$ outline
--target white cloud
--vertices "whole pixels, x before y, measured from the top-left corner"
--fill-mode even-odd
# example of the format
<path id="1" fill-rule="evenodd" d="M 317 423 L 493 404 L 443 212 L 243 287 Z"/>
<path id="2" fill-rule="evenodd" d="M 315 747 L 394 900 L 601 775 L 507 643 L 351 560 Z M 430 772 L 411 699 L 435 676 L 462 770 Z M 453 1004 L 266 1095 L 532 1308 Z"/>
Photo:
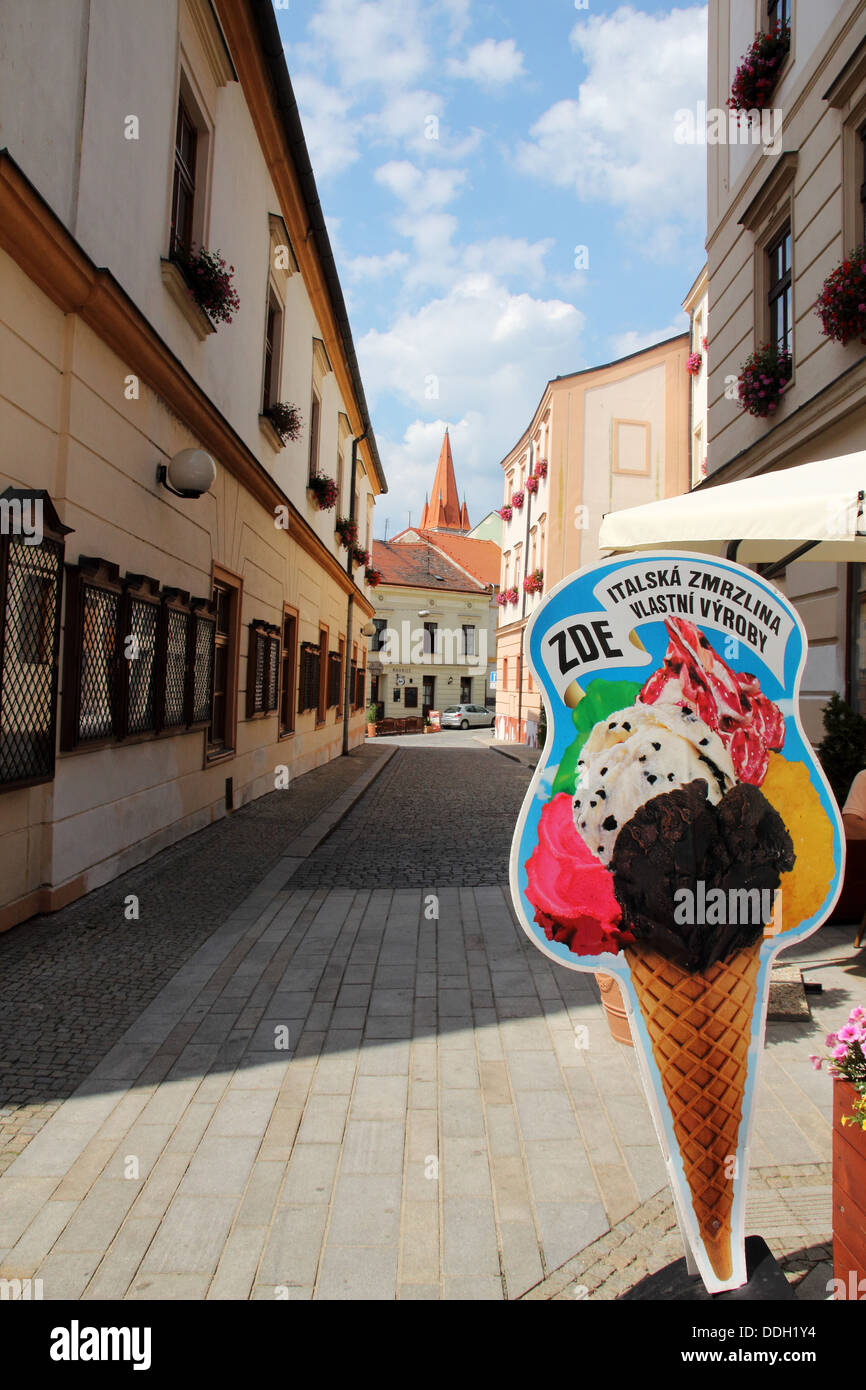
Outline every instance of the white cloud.
<path id="1" fill-rule="evenodd" d="M 681 310 L 666 327 L 650 331 L 630 330 L 614 336 L 612 340 L 612 353 L 614 359 L 636 352 L 684 332 L 688 330 L 689 322 L 688 315 Z"/>
<path id="2" fill-rule="evenodd" d="M 488 88 L 503 87 L 524 73 L 523 56 L 512 38 L 499 41 L 488 38 L 472 47 L 463 60 L 451 59 L 447 69 L 454 76 L 468 79 Z"/>
<path id="3" fill-rule="evenodd" d="M 313 168 L 317 177 L 325 177 L 342 172 L 359 158 L 357 127 L 348 115 L 349 103 L 344 94 L 308 73 L 299 73 L 294 77 L 293 86 L 302 118 L 305 136 Z"/>
<path id="4" fill-rule="evenodd" d="M 542 283 L 547 273 L 545 258 L 555 244 L 554 238 L 548 238 L 532 243 L 523 238 L 513 238 L 501 236 L 469 244 L 463 251 L 462 264 L 468 270 L 485 270 L 497 277 L 518 277 L 530 284 L 537 285 Z"/>
<path id="5" fill-rule="evenodd" d="M 611 15 L 580 20 L 572 33 L 572 45 L 588 69 L 576 98 L 556 101 L 531 127 L 531 140 L 519 144 L 515 159 L 522 172 L 574 190 L 582 199 L 606 202 L 652 221 L 674 227 L 685 222 L 704 222 L 705 149 L 673 142 L 674 116 L 678 109 L 693 109 L 706 93 L 707 8 L 690 8 L 650 15 L 625 6 Z M 676 240 L 671 232 L 667 242 L 670 251 Z"/>
<path id="6" fill-rule="evenodd" d="M 342 87 L 360 87 L 373 84 L 389 87 L 409 86 L 426 70 L 431 59 L 423 34 L 424 26 L 416 0 L 322 0 L 310 21 L 308 29 L 318 50 L 313 56 L 319 61 L 329 60 L 337 66 Z"/>
<path id="7" fill-rule="evenodd" d="M 402 270 L 409 261 L 409 256 L 397 249 L 383 255 L 361 255 L 345 258 L 342 263 L 346 276 L 354 281 L 378 280 Z"/>
<path id="8" fill-rule="evenodd" d="M 445 206 L 455 198 L 466 181 L 466 170 L 433 168 L 423 172 L 408 160 L 390 162 L 378 168 L 375 173 L 376 180 L 383 185 L 413 213 L 423 213 Z"/>

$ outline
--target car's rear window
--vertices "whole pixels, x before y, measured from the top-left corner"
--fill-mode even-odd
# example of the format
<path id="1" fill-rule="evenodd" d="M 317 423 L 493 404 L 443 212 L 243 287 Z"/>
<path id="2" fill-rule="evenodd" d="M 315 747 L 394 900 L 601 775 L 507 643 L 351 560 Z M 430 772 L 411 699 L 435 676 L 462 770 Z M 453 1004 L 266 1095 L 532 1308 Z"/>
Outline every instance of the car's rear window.
<path id="1" fill-rule="evenodd" d="M 460 712 L 460 706 L 452 706 L 446 708 L 444 712 L 447 714 L 450 713 L 456 713 Z"/>

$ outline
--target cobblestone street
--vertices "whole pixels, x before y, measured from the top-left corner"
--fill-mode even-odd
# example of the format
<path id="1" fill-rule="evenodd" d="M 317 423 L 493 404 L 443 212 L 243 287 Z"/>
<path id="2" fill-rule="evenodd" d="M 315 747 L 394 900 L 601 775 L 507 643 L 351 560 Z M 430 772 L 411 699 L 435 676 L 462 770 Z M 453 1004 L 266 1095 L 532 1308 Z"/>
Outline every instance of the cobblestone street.
<path id="1" fill-rule="evenodd" d="M 366 747 L 237 813 L 50 919 L 35 920 L 0 938 L 6 1171 L 0 1179 L 0 1277 L 43 1279 L 45 1299 L 613 1298 L 680 1253 L 661 1156 L 631 1050 L 612 1041 L 592 978 L 554 968 L 515 925 L 505 884 L 512 830 L 531 768 L 468 740 L 463 748 Z M 747 1227 L 766 1236 L 804 1297 L 826 1297 L 831 1083 L 808 1064 L 827 1030 L 862 992 L 863 955 L 851 952 L 851 929 L 827 928 L 795 953 L 808 977 L 824 983 L 809 1024 L 769 1024 L 759 1093 Z M 140 922 L 124 921 L 123 901 L 132 892 L 140 898 Z M 588 1029 L 588 1047 L 576 1047 L 575 1026 Z"/>

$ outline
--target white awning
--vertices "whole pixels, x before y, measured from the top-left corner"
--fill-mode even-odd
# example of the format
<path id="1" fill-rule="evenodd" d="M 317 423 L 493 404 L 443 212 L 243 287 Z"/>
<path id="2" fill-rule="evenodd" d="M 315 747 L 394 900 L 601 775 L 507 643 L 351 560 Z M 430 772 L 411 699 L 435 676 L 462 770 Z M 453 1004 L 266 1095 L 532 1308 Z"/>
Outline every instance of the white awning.
<path id="1" fill-rule="evenodd" d="M 746 565 L 777 562 L 809 542 L 818 542 L 802 554 L 803 561 L 866 562 L 866 451 L 829 460 L 818 461 L 714 486 L 705 485 L 687 494 L 607 514 L 602 521 L 598 544 L 604 552 L 668 547 L 724 555 L 729 541 L 741 540 L 736 559 Z"/>

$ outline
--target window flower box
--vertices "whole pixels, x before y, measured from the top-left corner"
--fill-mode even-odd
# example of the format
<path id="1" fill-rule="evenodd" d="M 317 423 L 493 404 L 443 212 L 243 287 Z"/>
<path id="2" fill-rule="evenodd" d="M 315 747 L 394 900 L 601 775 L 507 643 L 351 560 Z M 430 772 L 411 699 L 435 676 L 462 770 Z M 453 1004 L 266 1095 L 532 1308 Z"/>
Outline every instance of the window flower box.
<path id="1" fill-rule="evenodd" d="M 300 436 L 303 422 L 301 414 L 296 405 L 285 402 L 275 402 L 265 408 L 263 414 L 279 437 L 284 445 L 290 441 L 296 441 Z"/>
<path id="2" fill-rule="evenodd" d="M 689 375 L 693 377 L 698 376 L 701 370 L 703 358 L 701 352 L 694 352 L 689 355 L 686 365 L 686 369 Z"/>
<path id="3" fill-rule="evenodd" d="M 370 563 L 371 559 L 369 552 L 356 544 L 353 544 L 350 548 L 351 557 L 354 565 L 367 567 Z"/>
<path id="4" fill-rule="evenodd" d="M 533 471 L 533 476 L 543 480 L 547 475 L 548 467 L 548 462 L 546 458 L 537 460 Z"/>
<path id="5" fill-rule="evenodd" d="M 348 549 L 356 544 L 358 535 L 358 529 L 357 524 L 346 517 L 339 517 L 335 523 L 335 533 L 340 537 L 340 543 L 343 548 Z"/>
<path id="6" fill-rule="evenodd" d="M 508 591 L 504 590 L 500 590 L 496 597 L 497 604 L 502 607 L 506 606 L 509 601 L 508 595 Z"/>
<path id="7" fill-rule="evenodd" d="M 537 569 L 531 574 L 526 576 L 523 581 L 523 588 L 526 593 L 540 593 L 543 589 L 544 576 L 542 570 Z"/>
<path id="8" fill-rule="evenodd" d="M 735 73 L 727 106 L 733 111 L 746 113 L 750 124 L 753 118 L 751 112 L 765 109 L 768 105 L 778 81 L 780 70 L 790 47 L 790 28 L 778 22 L 769 32 L 757 34 L 752 44 L 742 59 Z"/>
<path id="9" fill-rule="evenodd" d="M 367 565 L 365 569 L 365 582 L 369 587 L 374 588 L 380 584 L 381 580 L 381 572 L 374 567 Z"/>
<path id="10" fill-rule="evenodd" d="M 866 245 L 861 244 L 853 250 L 827 278 L 824 282 L 816 304 L 816 310 L 822 322 L 822 331 L 824 335 L 844 345 L 857 336 L 866 343 Z"/>
<path id="11" fill-rule="evenodd" d="M 503 521 L 508 522 L 511 520 L 514 511 L 510 505 L 505 505 L 499 509 L 499 515 Z"/>
<path id="12" fill-rule="evenodd" d="M 232 323 L 233 315 L 240 309 L 240 300 L 233 283 L 234 266 L 228 266 L 219 251 L 212 252 L 203 247 L 195 248 L 194 244 L 177 243 L 170 258 L 179 268 L 186 282 L 190 297 L 205 313 L 214 325 L 220 322 Z"/>
<path id="13" fill-rule="evenodd" d="M 533 494 L 537 492 L 539 484 L 539 479 L 533 475 L 532 475 L 527 478 L 525 486 L 526 492 Z"/>
<path id="14" fill-rule="evenodd" d="M 701 341 L 702 343 L 702 350 L 705 354 L 708 350 L 708 340 L 706 336 L 704 336 Z"/>
<path id="15" fill-rule="evenodd" d="M 510 604 L 516 604 L 519 599 L 519 594 L 516 587 L 512 587 L 507 592 L 507 602 Z"/>
<path id="16" fill-rule="evenodd" d="M 738 377 L 738 395 L 741 406 L 750 414 L 762 418 L 775 412 L 792 373 L 792 361 L 789 353 L 773 345 L 765 344 L 748 357 Z"/>
<path id="17" fill-rule="evenodd" d="M 518 510 L 522 508 L 525 498 L 525 494 L 523 491 L 519 491 L 512 494 L 511 505 L 513 508 Z"/>
<path id="18" fill-rule="evenodd" d="M 308 488 L 313 494 L 319 510 L 329 510 L 335 506 L 338 494 L 338 489 L 335 480 L 321 473 L 316 473 L 308 481 Z"/>

